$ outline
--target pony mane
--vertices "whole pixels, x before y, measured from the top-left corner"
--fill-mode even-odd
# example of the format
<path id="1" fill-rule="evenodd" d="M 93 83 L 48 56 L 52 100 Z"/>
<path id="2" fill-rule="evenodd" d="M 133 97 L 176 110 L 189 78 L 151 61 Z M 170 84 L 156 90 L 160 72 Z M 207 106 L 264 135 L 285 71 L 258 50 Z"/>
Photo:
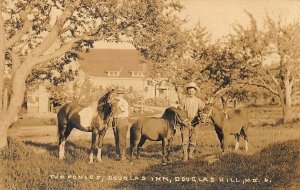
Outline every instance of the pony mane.
<path id="1" fill-rule="evenodd" d="M 110 101 L 109 103 L 110 97 L 112 93 L 113 92 L 109 91 L 101 97 L 98 102 L 98 104 L 97 111 L 102 115 L 104 119 L 106 119 L 111 115 L 112 111 L 112 105 Z"/>
<path id="2" fill-rule="evenodd" d="M 166 109 L 161 117 L 163 119 L 167 119 L 168 120 L 172 119 L 173 116 L 174 118 L 174 114 L 176 114 L 175 108 L 174 107 L 170 107 Z"/>

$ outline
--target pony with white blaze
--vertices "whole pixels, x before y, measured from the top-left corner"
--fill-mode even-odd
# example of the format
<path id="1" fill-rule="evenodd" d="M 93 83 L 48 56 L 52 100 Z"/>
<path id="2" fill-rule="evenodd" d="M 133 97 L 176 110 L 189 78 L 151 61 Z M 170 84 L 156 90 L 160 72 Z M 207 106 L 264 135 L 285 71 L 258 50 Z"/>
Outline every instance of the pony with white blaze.
<path id="1" fill-rule="evenodd" d="M 59 159 L 63 159 L 65 151 L 65 143 L 73 128 L 86 132 L 92 132 L 92 139 L 90 155 L 89 159 L 89 163 L 93 163 L 94 155 L 96 155 L 98 161 L 101 162 L 101 150 L 103 142 L 103 139 L 110 124 L 111 126 L 114 111 L 116 108 L 116 103 L 114 95 L 114 90 L 110 90 L 103 96 L 98 101 L 94 102 L 88 107 L 84 107 L 76 103 L 71 102 L 66 104 L 61 108 L 57 114 L 58 124 L 59 148 Z"/>

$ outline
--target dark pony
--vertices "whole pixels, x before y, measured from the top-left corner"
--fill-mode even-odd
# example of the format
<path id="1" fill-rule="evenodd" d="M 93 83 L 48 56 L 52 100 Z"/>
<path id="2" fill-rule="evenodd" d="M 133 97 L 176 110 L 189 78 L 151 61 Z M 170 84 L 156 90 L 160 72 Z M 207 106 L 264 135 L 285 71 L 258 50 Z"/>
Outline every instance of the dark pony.
<path id="1" fill-rule="evenodd" d="M 182 126 L 186 126 L 185 122 L 187 121 L 187 113 L 179 109 L 172 107 L 168 107 L 164 112 L 161 118 L 147 117 L 138 119 L 136 122 L 134 122 L 130 129 L 130 159 L 132 162 L 134 149 L 137 145 L 137 158 L 141 157 L 140 156 L 141 149 L 147 139 L 153 141 L 162 141 L 162 162 L 165 163 L 167 159 L 169 161 L 170 146 L 176 131 L 176 125 L 179 124 Z M 165 153 L 167 152 L 167 158 Z"/>
<path id="2" fill-rule="evenodd" d="M 61 107 L 57 114 L 58 124 L 59 148 L 59 159 L 63 159 L 65 150 L 65 143 L 73 128 L 83 131 L 88 132 L 92 132 L 92 137 L 91 150 L 89 159 L 89 163 L 93 163 L 93 159 L 94 155 L 97 155 L 97 160 L 101 163 L 101 149 L 106 131 L 108 127 L 112 122 L 113 112 L 116 108 L 116 103 L 114 99 L 114 91 L 110 90 L 103 96 L 97 101 L 93 103 L 88 107 L 84 107 L 76 103 L 68 103 Z"/>
<path id="3" fill-rule="evenodd" d="M 247 152 L 248 148 L 248 137 L 247 133 L 249 120 L 248 111 L 244 108 L 236 108 L 230 112 L 226 113 L 222 110 L 215 108 L 211 107 L 210 113 L 208 114 L 212 121 L 219 140 L 221 144 L 222 152 L 225 153 L 225 147 L 227 144 L 227 140 L 229 135 L 234 135 L 236 142 L 235 146 L 235 150 L 238 150 L 239 146 L 239 139 L 241 135 L 244 137 L 245 143 L 245 149 Z"/>

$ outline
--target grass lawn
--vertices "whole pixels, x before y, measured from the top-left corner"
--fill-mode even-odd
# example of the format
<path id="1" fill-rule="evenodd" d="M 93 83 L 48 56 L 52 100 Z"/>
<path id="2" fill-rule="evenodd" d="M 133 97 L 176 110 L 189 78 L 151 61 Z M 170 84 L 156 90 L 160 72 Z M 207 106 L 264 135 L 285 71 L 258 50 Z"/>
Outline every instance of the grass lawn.
<path id="1" fill-rule="evenodd" d="M 276 125 L 275 121 L 280 115 L 279 110 L 255 109 L 251 113 L 251 126 L 249 130 L 249 152 L 243 150 L 244 142 L 241 138 L 240 150 L 233 152 L 234 138 L 229 142 L 228 154 L 222 155 L 217 136 L 210 125 L 197 128 L 198 136 L 196 159 L 185 163 L 181 162 L 182 156 L 179 130 L 174 138 L 171 157 L 173 161 L 165 165 L 161 165 L 161 143 L 147 141 L 144 146 L 141 159 L 137 160 L 132 164 L 128 161 L 121 162 L 116 160 L 113 139 L 109 135 L 104 139 L 103 158 L 103 163 L 88 164 L 90 138 L 71 138 L 66 144 L 66 160 L 58 160 L 58 154 L 57 137 L 53 126 L 53 132 L 37 138 L 38 134 L 31 134 L 33 129 L 28 131 L 29 135 L 25 135 L 27 128 L 23 128 L 23 135 L 11 129 L 9 145 L 0 152 L 0 173 L 2 188 L 7 189 L 122 189 L 231 189 L 300 189 L 300 129 L 299 122 L 295 122 L 285 125 Z M 37 131 L 42 134 L 42 127 L 36 126 Z M 22 129 L 19 125 L 18 130 Z"/>

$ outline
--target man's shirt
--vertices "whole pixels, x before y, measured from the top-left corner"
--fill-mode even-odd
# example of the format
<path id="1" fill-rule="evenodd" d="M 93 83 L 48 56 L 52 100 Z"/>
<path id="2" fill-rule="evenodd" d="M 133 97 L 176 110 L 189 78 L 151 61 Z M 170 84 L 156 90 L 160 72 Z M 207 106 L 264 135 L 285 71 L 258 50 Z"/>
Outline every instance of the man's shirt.
<path id="1" fill-rule="evenodd" d="M 198 98 L 194 96 L 195 97 L 189 97 L 187 96 L 182 100 L 181 105 L 183 109 L 183 110 L 187 112 L 189 118 L 195 118 L 193 117 L 197 116 L 198 112 L 203 110 L 205 105 L 205 103 L 203 102 Z"/>
<path id="2" fill-rule="evenodd" d="M 119 111 L 116 116 L 119 118 L 129 117 L 129 113 L 128 102 L 123 98 L 118 98 L 119 102 L 118 100 L 118 106 L 117 104 Z"/>

